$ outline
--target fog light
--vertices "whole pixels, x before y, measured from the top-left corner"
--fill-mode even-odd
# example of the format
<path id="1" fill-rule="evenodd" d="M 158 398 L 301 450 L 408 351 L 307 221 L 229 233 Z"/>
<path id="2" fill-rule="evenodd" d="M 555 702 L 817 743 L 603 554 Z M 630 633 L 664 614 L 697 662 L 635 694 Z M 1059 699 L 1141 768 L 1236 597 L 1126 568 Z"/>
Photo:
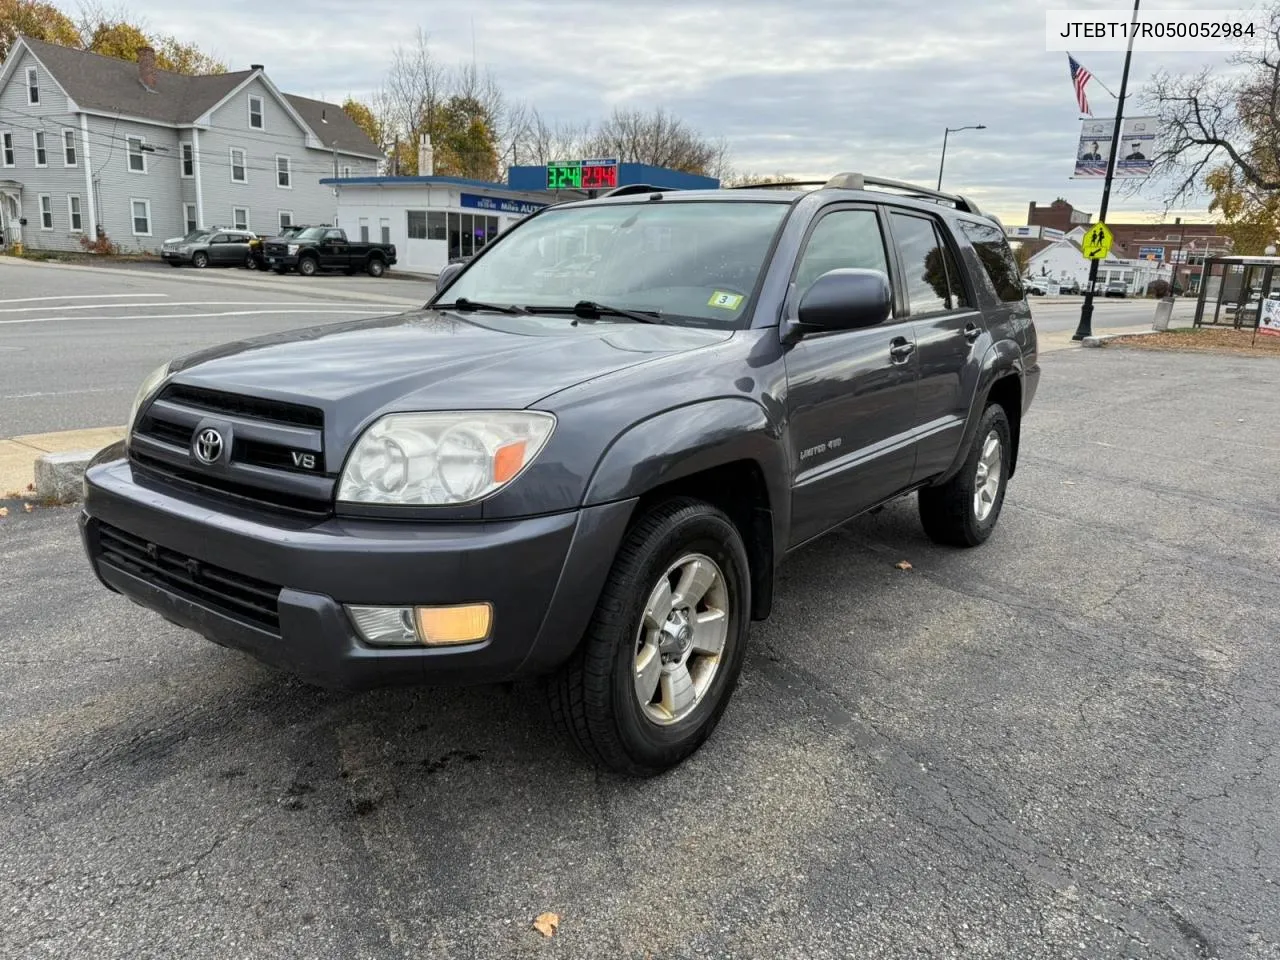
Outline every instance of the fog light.
<path id="1" fill-rule="evenodd" d="M 417 630 L 420 641 L 426 645 L 444 645 L 477 642 L 488 638 L 492 620 L 492 606 L 487 603 L 443 607 L 416 607 Z"/>
<path id="2" fill-rule="evenodd" d="M 454 645 L 478 642 L 487 639 L 492 625 L 492 605 L 487 603 L 433 607 L 394 607 L 350 606 L 346 608 L 357 631 L 365 642 L 373 646 Z"/>

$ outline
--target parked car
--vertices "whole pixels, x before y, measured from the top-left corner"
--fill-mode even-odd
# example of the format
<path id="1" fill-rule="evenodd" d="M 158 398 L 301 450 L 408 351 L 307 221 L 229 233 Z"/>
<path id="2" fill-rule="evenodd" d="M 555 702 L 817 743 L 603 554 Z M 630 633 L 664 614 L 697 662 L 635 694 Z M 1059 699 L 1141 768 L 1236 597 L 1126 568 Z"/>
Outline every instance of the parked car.
<path id="1" fill-rule="evenodd" d="M 199 268 L 211 266 L 243 266 L 249 256 L 250 244 L 256 235 L 248 231 L 218 229 L 199 231 L 175 241 L 166 241 L 162 246 L 162 259 L 174 267 L 186 264 Z"/>
<path id="2" fill-rule="evenodd" d="M 1104 297 L 1116 297 L 1125 298 L 1128 294 L 1128 285 L 1122 281 L 1109 281 L 1106 286 L 1104 292 Z"/>
<path id="3" fill-rule="evenodd" d="M 394 244 L 350 241 L 341 228 L 315 226 L 307 228 L 287 240 L 269 240 L 264 245 L 265 260 L 269 267 L 280 274 L 295 269 L 306 277 L 322 271 L 339 270 L 350 273 L 361 270 L 374 277 L 381 277 L 389 267 L 396 263 L 396 250 Z"/>
<path id="4" fill-rule="evenodd" d="M 278 234 L 271 238 L 257 237 L 250 242 L 250 254 L 244 265 L 250 270 L 262 270 L 267 269 L 264 247 L 268 240 L 282 241 L 286 242 L 307 228 L 311 225 L 293 225 L 282 228 Z"/>
<path id="5" fill-rule="evenodd" d="M 445 266 L 429 304 L 406 314 L 263 336 L 203 350 L 162 366 L 143 381 L 128 419 L 128 439 L 99 453 L 87 468 L 81 525 L 88 558 L 101 582 L 178 624 L 322 685 L 355 688 L 399 683 L 486 682 L 547 675 L 551 715 L 594 762 L 629 775 L 649 775 L 678 763 L 702 744 L 722 715 L 743 666 L 750 622 L 770 616 L 779 564 L 789 552 L 867 511 L 914 492 L 924 532 L 938 543 L 973 548 L 991 536 L 1017 463 L 1022 424 L 1040 382 L 1036 329 L 1001 225 L 959 196 L 843 173 L 816 190 L 661 191 L 657 188 L 550 206 L 524 219 L 468 263 Z M 589 227 L 603 242 L 575 300 L 539 293 L 528 263 Z"/>
<path id="6" fill-rule="evenodd" d="M 1032 277 L 1024 279 L 1023 284 L 1025 292 L 1030 295 L 1043 296 L 1047 295 L 1048 291 L 1048 280 L 1042 277 Z"/>
<path id="7" fill-rule="evenodd" d="M 1073 280 L 1061 281 L 1059 285 L 1059 293 L 1065 295 L 1079 295 L 1082 289 L 1080 282 Z"/>

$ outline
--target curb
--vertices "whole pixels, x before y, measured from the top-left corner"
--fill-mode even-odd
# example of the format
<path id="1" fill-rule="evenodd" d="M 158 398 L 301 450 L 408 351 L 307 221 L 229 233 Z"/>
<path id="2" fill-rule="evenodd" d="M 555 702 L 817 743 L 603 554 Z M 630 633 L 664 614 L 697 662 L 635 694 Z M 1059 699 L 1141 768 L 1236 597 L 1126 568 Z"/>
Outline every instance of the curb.
<path id="1" fill-rule="evenodd" d="M 1099 335 L 1086 337 L 1081 342 L 1081 346 L 1089 348 L 1099 348 L 1114 340 L 1139 338 L 1162 332 L 1153 329 L 1142 331 Z"/>
<path id="2" fill-rule="evenodd" d="M 75 451 L 44 454 L 37 458 L 34 465 L 36 498 L 48 503 L 67 504 L 81 500 L 83 493 L 83 477 L 89 463 L 99 451 L 93 450 Z"/>

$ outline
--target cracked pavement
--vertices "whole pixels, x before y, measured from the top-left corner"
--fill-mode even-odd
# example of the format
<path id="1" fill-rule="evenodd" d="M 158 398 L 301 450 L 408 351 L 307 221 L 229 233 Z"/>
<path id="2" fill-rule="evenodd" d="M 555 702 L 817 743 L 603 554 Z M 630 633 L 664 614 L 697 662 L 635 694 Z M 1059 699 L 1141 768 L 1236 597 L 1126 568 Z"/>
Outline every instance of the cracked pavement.
<path id="1" fill-rule="evenodd" d="M 1280 958 L 1280 756 L 1280 421 L 1271 415 L 1280 368 L 1274 361 L 1109 348 L 1048 355 L 999 529 L 983 549 L 955 552 L 926 542 L 910 500 L 854 522 L 787 561 L 772 621 L 754 626 L 744 679 L 716 734 L 686 766 L 649 782 L 625 782 L 594 772 L 556 740 L 533 687 L 331 693 L 310 688 L 178 629 L 100 588 L 81 557 L 71 509 L 41 510 L 0 521 L 0 956 L 127 958 L 746 958 Z M 544 910 L 564 917 L 557 937 L 544 941 L 529 925 Z"/>

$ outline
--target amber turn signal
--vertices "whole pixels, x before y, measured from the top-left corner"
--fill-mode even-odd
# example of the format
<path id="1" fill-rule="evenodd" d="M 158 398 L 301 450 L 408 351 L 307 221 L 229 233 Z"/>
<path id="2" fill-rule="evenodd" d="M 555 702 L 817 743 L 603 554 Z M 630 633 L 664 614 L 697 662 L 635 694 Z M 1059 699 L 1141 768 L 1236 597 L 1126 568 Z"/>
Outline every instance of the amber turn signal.
<path id="1" fill-rule="evenodd" d="M 482 641 L 489 636 L 492 623 L 492 606 L 488 603 L 440 607 L 415 607 L 415 619 L 419 642 L 428 646 L 470 643 Z"/>

